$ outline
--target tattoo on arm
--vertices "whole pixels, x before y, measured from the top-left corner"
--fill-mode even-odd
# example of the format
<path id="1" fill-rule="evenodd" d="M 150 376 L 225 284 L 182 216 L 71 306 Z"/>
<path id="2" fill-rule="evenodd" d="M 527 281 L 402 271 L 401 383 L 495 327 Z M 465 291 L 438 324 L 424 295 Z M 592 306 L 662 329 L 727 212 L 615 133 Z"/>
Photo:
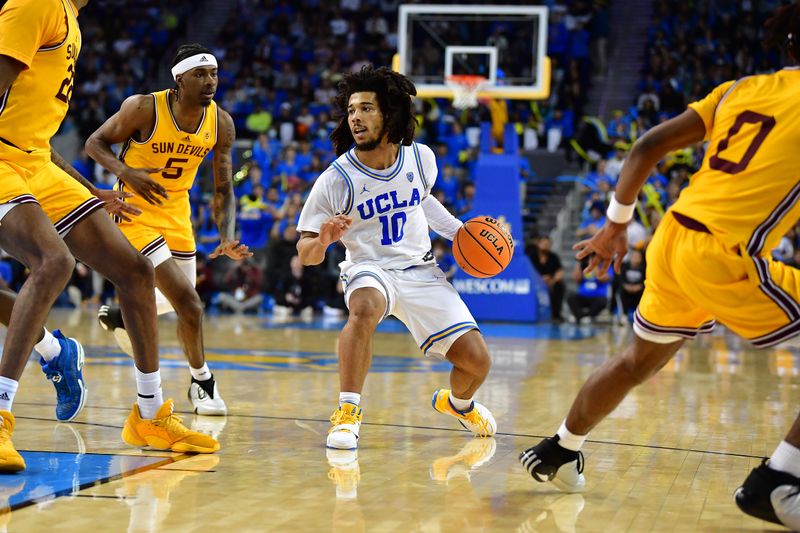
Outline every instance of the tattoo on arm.
<path id="1" fill-rule="evenodd" d="M 214 169 L 215 191 L 213 203 L 213 215 L 223 241 L 232 241 L 235 237 L 236 206 L 232 178 L 232 149 L 235 138 L 235 130 L 232 120 L 228 115 L 221 111 L 219 123 L 219 140 L 215 148 L 214 163 Z"/>
<path id="2" fill-rule="evenodd" d="M 90 192 L 94 193 L 96 189 L 95 186 L 84 177 L 54 149 L 51 147 L 51 161 L 90 191 Z"/>

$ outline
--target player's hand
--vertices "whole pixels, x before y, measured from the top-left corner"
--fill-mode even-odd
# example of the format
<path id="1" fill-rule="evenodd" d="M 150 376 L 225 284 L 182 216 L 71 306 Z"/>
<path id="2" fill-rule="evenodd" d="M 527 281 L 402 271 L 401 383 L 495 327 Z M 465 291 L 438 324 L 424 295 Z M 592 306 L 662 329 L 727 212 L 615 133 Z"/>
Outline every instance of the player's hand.
<path id="1" fill-rule="evenodd" d="M 322 245 L 326 247 L 332 243 L 340 240 L 349 228 L 352 223 L 353 219 L 346 215 L 336 215 L 325 222 L 320 226 L 319 239 Z"/>
<path id="2" fill-rule="evenodd" d="M 583 270 L 586 276 L 596 269 L 600 272 L 606 272 L 613 262 L 615 272 L 619 274 L 623 259 L 627 252 L 627 224 L 619 224 L 608 221 L 593 237 L 579 242 L 572 247 L 576 252 L 576 259 L 580 261 L 589 256 L 589 265 Z"/>
<path id="3" fill-rule="evenodd" d="M 212 259 L 225 255 L 234 260 L 241 260 L 245 258 L 252 257 L 253 255 L 248 246 L 244 244 L 240 244 L 240 240 L 235 240 L 233 241 L 221 242 L 209 256 Z"/>
<path id="4" fill-rule="evenodd" d="M 114 190 L 106 190 L 98 189 L 94 191 L 94 195 L 104 203 L 104 207 L 107 212 L 127 222 L 131 221 L 131 216 L 138 216 L 143 212 L 138 208 L 125 202 L 124 199 L 133 197 L 133 194 L 126 192 Z"/>
<path id="5" fill-rule="evenodd" d="M 160 184 L 151 178 L 149 174 L 155 174 L 161 172 L 165 168 L 129 168 L 119 176 L 123 183 L 149 203 L 155 205 L 163 205 L 159 196 L 167 200 L 168 196 L 166 189 Z"/>

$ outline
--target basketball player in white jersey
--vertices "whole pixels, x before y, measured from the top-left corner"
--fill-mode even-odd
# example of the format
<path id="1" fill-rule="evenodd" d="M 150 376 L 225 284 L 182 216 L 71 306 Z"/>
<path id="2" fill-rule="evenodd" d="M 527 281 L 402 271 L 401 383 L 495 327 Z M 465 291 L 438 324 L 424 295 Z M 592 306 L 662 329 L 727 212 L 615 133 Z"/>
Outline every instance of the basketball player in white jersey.
<path id="1" fill-rule="evenodd" d="M 331 136 L 339 158 L 317 178 L 298 222 L 301 238 L 296 246 L 303 264 L 312 266 L 323 262 L 327 247 L 341 239 L 347 250 L 346 260 L 340 264 L 345 300 L 351 314 L 340 335 L 338 355 L 340 384 L 339 406 L 331 418 L 332 425 L 327 438 L 328 449 L 356 450 L 362 416 L 361 393 L 372 358 L 372 336 L 378 324 L 391 314 L 403 322 L 425 354 L 446 359 L 453 364 L 449 388 L 434 392 L 432 404 L 437 411 L 456 417 L 463 426 L 481 437 L 495 434 L 497 424 L 489 410 L 472 399 L 489 372 L 491 361 L 486 345 L 468 308 L 434 262 L 428 226 L 451 241 L 461 224 L 430 193 L 438 173 L 433 152 L 426 146 L 412 142 L 416 127 L 411 98 L 417 91 L 409 79 L 388 69 L 366 66 L 358 73 L 344 75 L 335 101 L 343 117 Z"/>

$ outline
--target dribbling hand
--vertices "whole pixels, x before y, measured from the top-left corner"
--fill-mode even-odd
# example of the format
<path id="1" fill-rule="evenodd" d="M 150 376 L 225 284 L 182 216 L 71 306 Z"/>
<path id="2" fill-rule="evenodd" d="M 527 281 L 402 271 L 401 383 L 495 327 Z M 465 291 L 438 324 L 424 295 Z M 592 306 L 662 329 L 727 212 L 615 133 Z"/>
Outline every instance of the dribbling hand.
<path id="1" fill-rule="evenodd" d="M 614 270 L 619 275 L 623 259 L 627 252 L 627 224 L 618 224 L 607 221 L 600 231 L 590 238 L 579 242 L 571 248 L 577 252 L 575 258 L 580 261 L 589 256 L 589 265 L 583 270 L 586 276 L 596 269 L 600 272 L 606 272 L 613 262 Z"/>
<path id="2" fill-rule="evenodd" d="M 325 222 L 321 225 L 319 235 L 319 240 L 322 245 L 326 247 L 332 243 L 340 240 L 349 228 L 352 223 L 352 218 L 346 215 L 336 215 Z"/>
<path id="3" fill-rule="evenodd" d="M 127 168 L 119 177 L 123 182 L 127 186 L 149 203 L 155 205 L 163 205 L 159 196 L 168 199 L 168 195 L 165 188 L 150 177 L 150 174 L 155 174 L 160 172 L 165 169 L 163 168 Z"/>

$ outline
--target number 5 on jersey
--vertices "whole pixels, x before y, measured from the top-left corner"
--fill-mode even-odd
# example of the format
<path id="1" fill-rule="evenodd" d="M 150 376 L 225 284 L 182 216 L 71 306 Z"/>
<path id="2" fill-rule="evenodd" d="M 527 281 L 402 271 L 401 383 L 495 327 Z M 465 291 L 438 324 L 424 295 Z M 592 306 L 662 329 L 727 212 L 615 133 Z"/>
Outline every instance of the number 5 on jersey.
<path id="1" fill-rule="evenodd" d="M 178 179 L 182 175 L 184 168 L 177 165 L 186 163 L 190 160 L 187 158 L 174 158 L 170 157 L 165 165 L 165 171 L 162 172 L 161 175 L 164 179 Z"/>

